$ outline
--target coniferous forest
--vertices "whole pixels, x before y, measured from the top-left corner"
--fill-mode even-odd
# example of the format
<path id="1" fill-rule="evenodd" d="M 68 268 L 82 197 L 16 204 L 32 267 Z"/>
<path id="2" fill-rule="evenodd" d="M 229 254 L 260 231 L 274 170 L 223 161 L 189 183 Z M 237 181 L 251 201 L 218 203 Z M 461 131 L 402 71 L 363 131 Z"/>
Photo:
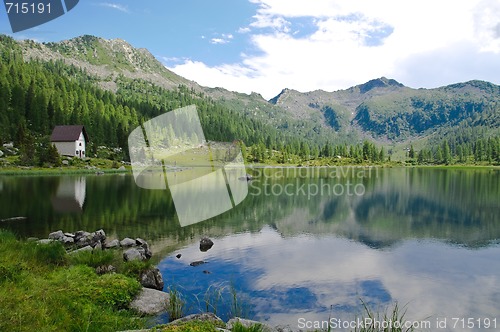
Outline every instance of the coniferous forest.
<path id="1" fill-rule="evenodd" d="M 49 61 L 32 60 L 26 61 L 17 42 L 9 37 L 0 35 L 0 145 L 11 142 L 20 149 L 20 162 L 27 165 L 50 163 L 58 157 L 48 139 L 55 125 L 83 124 L 91 137 L 88 149 L 88 156 L 96 156 L 101 145 L 113 148 L 118 152 L 111 157 L 116 160 L 128 160 L 127 138 L 129 133 L 143 122 L 170 110 L 189 105 L 196 104 L 207 139 L 215 141 L 240 141 L 248 161 L 261 162 L 311 164 L 319 159 L 321 164 L 332 164 L 341 161 L 352 163 L 382 163 L 391 159 L 392 150 L 370 139 L 359 140 L 351 144 L 333 140 L 322 142 L 283 130 L 277 126 L 234 110 L 194 89 L 181 85 L 174 89 L 165 89 L 145 80 L 127 78 L 121 75 L 116 79 L 117 90 L 113 92 L 100 87 L 96 78 L 85 70 L 68 64 L 61 60 Z M 405 160 L 415 164 L 437 164 L 470 163 L 500 164 L 500 135 L 485 135 L 463 124 L 458 130 L 434 137 L 427 146 L 419 147 L 417 151 L 412 145 L 406 149 Z M 499 111 L 492 111 L 493 117 Z"/>

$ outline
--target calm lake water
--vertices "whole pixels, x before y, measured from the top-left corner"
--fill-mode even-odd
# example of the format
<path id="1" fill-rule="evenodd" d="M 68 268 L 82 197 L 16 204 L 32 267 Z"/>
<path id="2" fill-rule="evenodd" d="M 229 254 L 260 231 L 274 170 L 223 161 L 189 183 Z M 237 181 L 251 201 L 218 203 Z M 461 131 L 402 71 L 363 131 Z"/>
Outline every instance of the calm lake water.
<path id="1" fill-rule="evenodd" d="M 0 227 L 11 229 L 22 237 L 46 237 L 49 232 L 61 229 L 68 232 L 104 229 L 110 238 L 141 237 L 152 243 L 154 254 L 167 285 L 173 285 L 186 299 L 185 314 L 211 309 L 224 319 L 235 313 L 273 325 L 287 324 L 296 329 L 307 322 L 335 319 L 352 320 L 363 311 L 361 301 L 378 311 L 397 302 L 407 308 L 406 319 L 434 331 L 439 321 L 443 331 L 482 330 L 489 318 L 500 329 L 500 171 L 492 169 L 470 170 L 406 168 L 381 169 L 373 168 L 317 169 L 256 169 L 249 171 L 256 177 L 249 184 L 247 197 L 237 207 L 214 218 L 184 227 L 179 226 L 171 196 L 165 191 L 145 190 L 137 187 L 131 175 L 41 177 L 0 177 L 0 219 L 25 215 L 29 220 L 1 223 Z M 202 236 L 209 236 L 216 243 L 208 252 L 200 252 L 199 241 Z M 208 263 L 193 268 L 189 263 L 201 260 Z M 473 328 L 467 329 L 468 318 L 473 319 Z M 233 292 L 238 300 L 234 306 Z"/>

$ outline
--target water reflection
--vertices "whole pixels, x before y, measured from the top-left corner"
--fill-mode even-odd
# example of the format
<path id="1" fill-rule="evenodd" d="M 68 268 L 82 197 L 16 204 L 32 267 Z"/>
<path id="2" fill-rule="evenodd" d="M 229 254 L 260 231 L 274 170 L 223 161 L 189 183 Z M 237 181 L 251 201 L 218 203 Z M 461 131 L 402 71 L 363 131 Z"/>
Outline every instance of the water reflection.
<path id="1" fill-rule="evenodd" d="M 494 317 L 500 304 L 500 245 L 500 171 L 491 169 L 473 170 L 403 168 L 399 169 L 381 169 L 361 177 L 356 169 L 334 176 L 325 169 L 306 176 L 265 176 L 254 171 L 255 180 L 250 183 L 247 197 L 236 207 L 212 219 L 184 227 L 180 226 L 171 197 L 167 191 L 144 190 L 137 187 L 132 176 L 42 177 L 2 177 L 3 188 L 0 192 L 0 220 L 15 216 L 28 216 L 27 221 L 1 224 L 22 236 L 44 236 L 57 229 L 68 231 L 105 229 L 109 235 L 119 237 L 141 237 L 151 241 L 156 258 L 161 258 L 160 267 L 167 282 L 175 283 L 190 296 L 189 310 L 196 311 L 205 308 L 204 295 L 212 285 L 228 288 L 233 284 L 243 298 L 249 316 L 276 324 L 281 323 L 293 324 L 300 317 L 325 320 L 332 315 L 351 318 L 359 308 L 359 297 L 369 304 L 382 305 L 396 301 L 408 305 L 408 318 L 415 319 L 450 317 Z M 50 197 L 64 197 L 68 191 L 82 209 L 79 213 L 58 213 Z M 215 246 L 205 254 L 199 251 L 198 241 L 205 234 L 215 239 Z M 230 293 L 217 312 L 222 316 L 230 314 Z M 349 185 L 363 187 L 362 195 L 349 195 L 347 190 L 339 191 Z M 191 268 L 189 262 L 206 259 L 207 264 Z M 322 185 L 327 189 L 321 194 L 311 194 Z M 174 255 L 180 252 L 182 257 L 179 261 Z"/>
<path id="2" fill-rule="evenodd" d="M 68 212 L 82 212 L 86 194 L 86 177 L 80 176 L 81 177 L 67 178 L 69 177 L 61 178 L 55 196 L 52 197 L 51 200 L 54 211 L 65 213 Z"/>

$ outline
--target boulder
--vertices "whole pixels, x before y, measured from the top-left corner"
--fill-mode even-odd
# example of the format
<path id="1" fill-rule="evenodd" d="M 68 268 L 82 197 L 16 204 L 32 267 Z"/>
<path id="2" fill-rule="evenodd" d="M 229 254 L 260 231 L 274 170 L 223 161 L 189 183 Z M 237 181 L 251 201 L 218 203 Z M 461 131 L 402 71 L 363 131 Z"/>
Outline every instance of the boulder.
<path id="1" fill-rule="evenodd" d="M 65 236 L 63 232 L 60 230 L 58 230 L 58 231 L 50 233 L 48 236 L 49 239 L 53 240 L 62 241 L 62 240 Z"/>
<path id="2" fill-rule="evenodd" d="M 116 248 L 120 247 L 120 242 L 116 239 L 113 240 L 109 242 L 105 242 L 104 247 L 107 249 Z"/>
<path id="3" fill-rule="evenodd" d="M 96 232 L 92 233 L 93 237 L 93 241 L 98 242 L 102 242 L 106 239 L 106 235 L 104 231 L 105 230 L 99 229 L 101 230 L 95 231 Z"/>
<path id="4" fill-rule="evenodd" d="M 148 288 L 159 290 L 163 290 L 164 286 L 164 282 L 162 276 L 162 275 L 158 268 L 151 268 L 141 273 L 140 278 L 140 282 L 143 287 Z"/>
<path id="5" fill-rule="evenodd" d="M 272 332 L 277 331 L 268 325 L 260 323 L 260 322 L 236 317 L 231 319 L 227 322 L 226 327 L 227 329 L 232 330 L 235 324 L 238 322 L 245 327 L 249 328 L 255 325 L 261 325 L 262 327 L 262 332 Z"/>
<path id="6" fill-rule="evenodd" d="M 210 322 L 217 323 L 223 327 L 224 323 L 221 318 L 220 318 L 214 314 L 209 312 L 207 313 L 194 314 L 183 317 L 173 321 L 166 325 L 177 325 L 185 323 L 191 321 L 206 321 Z"/>
<path id="7" fill-rule="evenodd" d="M 97 242 L 93 248 L 95 250 L 102 250 L 103 248 L 101 242 Z"/>
<path id="8" fill-rule="evenodd" d="M 87 237 L 91 234 L 85 231 L 77 231 L 75 234 L 74 239 L 75 237 L 75 242 L 78 242 L 81 238 L 86 237 Z"/>
<path id="9" fill-rule="evenodd" d="M 212 248 L 212 247 L 214 244 L 212 240 L 207 237 L 203 237 L 200 241 L 200 251 L 205 252 Z"/>
<path id="10" fill-rule="evenodd" d="M 130 248 L 123 253 L 123 258 L 125 261 L 129 261 L 138 260 L 143 261 L 147 260 L 144 249 L 140 248 Z"/>
<path id="11" fill-rule="evenodd" d="M 62 160 L 62 162 L 61 163 L 66 166 L 69 165 L 69 161 L 67 160 Z"/>
<path id="12" fill-rule="evenodd" d="M 4 155 L 4 154 L 0 149 L 0 157 L 3 157 Z"/>
<path id="13" fill-rule="evenodd" d="M 71 233 L 65 233 L 63 234 L 67 237 L 70 237 L 75 238 L 75 234 Z"/>
<path id="14" fill-rule="evenodd" d="M 136 240 L 134 240 L 130 238 L 124 238 L 121 242 L 120 240 L 120 245 L 123 247 L 129 247 L 136 246 Z"/>
<path id="15" fill-rule="evenodd" d="M 144 240 L 140 238 L 137 238 L 136 241 L 136 245 L 144 249 L 145 255 L 147 259 L 150 259 L 152 257 L 152 253 L 147 242 Z"/>
<path id="16" fill-rule="evenodd" d="M 84 247 L 83 247 L 72 251 L 68 253 L 68 254 L 72 255 L 80 253 L 86 251 L 91 251 L 94 249 L 89 245 Z"/>
<path id="17" fill-rule="evenodd" d="M 73 244 L 74 242 L 74 238 L 72 237 L 65 236 L 59 241 L 66 245 Z"/>
<path id="18" fill-rule="evenodd" d="M 91 248 L 93 243 L 92 240 L 92 236 L 89 232 L 87 236 L 81 237 L 75 242 L 78 248 L 82 248 L 87 246 L 91 246 Z"/>
<path id="19" fill-rule="evenodd" d="M 169 299 L 169 295 L 164 292 L 152 289 L 147 288 L 143 288 L 139 294 L 130 304 L 130 308 L 136 311 L 141 314 L 148 315 L 152 315 L 160 313 L 165 311 L 168 305 Z"/>

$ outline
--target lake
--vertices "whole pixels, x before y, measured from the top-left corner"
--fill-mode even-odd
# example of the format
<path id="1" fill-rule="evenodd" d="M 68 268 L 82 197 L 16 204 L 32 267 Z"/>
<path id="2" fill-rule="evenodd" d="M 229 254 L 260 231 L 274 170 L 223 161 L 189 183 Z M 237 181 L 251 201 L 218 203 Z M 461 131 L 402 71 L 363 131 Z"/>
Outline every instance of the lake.
<path id="1" fill-rule="evenodd" d="M 500 170 L 491 168 L 475 169 L 397 168 L 322 168 L 250 169 L 254 179 L 248 183 L 248 195 L 238 206 L 213 218 L 183 227 L 179 223 L 170 191 L 139 189 L 131 175 L 48 176 L 44 177 L 0 176 L 0 219 L 26 215 L 27 221 L 1 222 L 0 227 L 10 229 L 22 237 L 46 237 L 49 233 L 60 229 L 66 232 L 105 230 L 109 238 L 142 237 L 150 242 L 158 265 L 167 284 L 182 294 L 186 302 L 184 313 L 195 313 L 209 309 L 224 319 L 237 314 L 274 325 L 284 324 L 305 329 L 317 321 L 350 322 L 363 313 L 363 303 L 379 313 L 397 303 L 406 310 L 405 319 L 427 330 L 458 331 L 481 331 L 489 321 L 491 330 L 500 325 Z M 206 253 L 199 250 L 199 239 L 208 235 L 215 243 Z M 193 261 L 206 261 L 204 265 L 190 266 Z M 169 320 L 165 315 L 157 320 Z"/>

